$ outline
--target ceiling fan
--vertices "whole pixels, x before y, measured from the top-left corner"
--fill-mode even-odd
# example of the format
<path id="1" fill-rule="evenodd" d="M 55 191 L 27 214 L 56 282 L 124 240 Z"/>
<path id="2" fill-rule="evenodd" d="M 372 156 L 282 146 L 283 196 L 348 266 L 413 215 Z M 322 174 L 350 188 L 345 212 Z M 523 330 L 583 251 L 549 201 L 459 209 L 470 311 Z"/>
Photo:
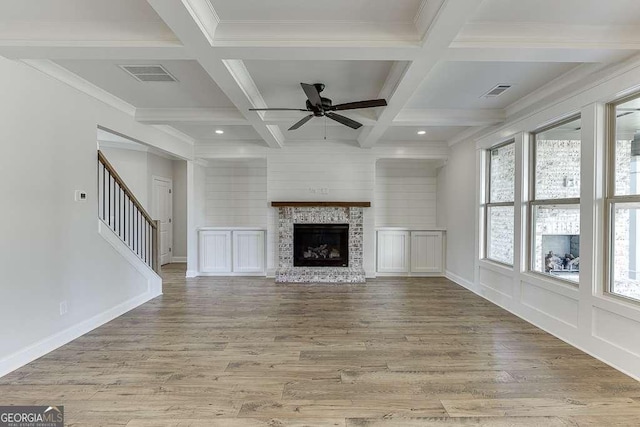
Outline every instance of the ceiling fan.
<path id="1" fill-rule="evenodd" d="M 300 111 L 313 113 L 306 116 L 289 128 L 288 130 L 296 130 L 306 123 L 314 117 L 326 117 L 351 128 L 356 129 L 360 128 L 363 124 L 344 116 L 333 112 L 340 111 L 384 106 L 388 105 L 385 99 L 379 99 L 360 101 L 333 105 L 331 99 L 319 96 L 326 86 L 321 83 L 309 84 L 299 83 L 307 96 L 306 109 L 286 108 L 253 108 L 249 111 Z"/>

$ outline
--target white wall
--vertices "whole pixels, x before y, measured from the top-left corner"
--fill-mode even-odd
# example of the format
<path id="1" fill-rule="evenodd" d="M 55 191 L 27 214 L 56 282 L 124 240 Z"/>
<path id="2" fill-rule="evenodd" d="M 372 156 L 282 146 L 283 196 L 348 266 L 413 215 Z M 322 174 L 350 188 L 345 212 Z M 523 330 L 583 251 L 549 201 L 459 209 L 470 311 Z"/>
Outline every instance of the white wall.
<path id="1" fill-rule="evenodd" d="M 172 162 L 173 170 L 172 174 L 173 176 L 173 258 L 183 262 L 186 260 L 187 254 L 187 162 L 182 160 L 175 160 Z"/>
<path id="2" fill-rule="evenodd" d="M 446 261 L 448 274 L 454 275 L 471 282 L 474 277 L 475 241 L 476 207 L 476 152 L 474 144 L 470 142 L 464 142 L 452 147 L 445 171 L 446 192 L 444 198 L 447 215 L 446 223 L 447 233 Z"/>
<path id="3" fill-rule="evenodd" d="M 443 228 L 447 228 L 447 201 L 448 187 L 446 177 L 447 179 L 447 170 L 446 165 L 437 169 L 436 186 L 436 225 Z"/>
<path id="4" fill-rule="evenodd" d="M 266 227 L 267 221 L 267 172 L 265 159 L 236 159 L 232 160 L 210 160 L 206 169 L 205 223 L 207 226 L 252 227 Z"/>
<path id="5" fill-rule="evenodd" d="M 153 193 L 153 176 L 171 179 L 173 183 L 173 207 L 172 228 L 173 234 L 172 257 L 183 263 L 187 255 L 187 245 L 186 241 L 187 227 L 186 160 L 172 160 L 147 151 L 143 145 L 119 148 L 108 142 L 99 142 L 100 149 L 105 156 L 150 215 L 154 217 L 152 197 Z"/>
<path id="6" fill-rule="evenodd" d="M 374 210 L 376 227 L 391 226 L 421 228 L 433 227 L 437 225 L 437 171 L 435 162 L 427 160 L 395 159 L 379 159 L 376 164 L 375 199 Z"/>
<path id="7" fill-rule="evenodd" d="M 147 153 L 147 181 L 148 185 L 147 189 L 149 194 L 148 201 L 147 210 L 153 214 L 153 177 L 160 177 L 170 179 L 173 181 L 173 164 L 171 159 L 159 156 L 152 153 Z"/>
<path id="8" fill-rule="evenodd" d="M 219 141 L 215 143 L 205 142 L 197 144 L 195 148 L 196 156 L 207 159 L 209 165 L 215 165 L 220 160 L 224 160 L 223 164 L 232 159 L 260 159 L 257 163 L 266 161 L 266 173 L 267 263 L 267 271 L 269 275 L 274 275 L 278 260 L 277 241 L 278 232 L 277 221 L 277 209 L 270 207 L 271 201 L 370 201 L 374 205 L 369 209 L 365 209 L 364 222 L 364 267 L 368 277 L 375 277 L 375 196 L 376 162 L 380 159 L 403 159 L 444 160 L 448 154 L 448 147 L 445 143 L 401 142 L 390 144 L 382 144 L 372 149 L 365 149 L 343 142 L 320 140 L 322 141 L 289 141 L 283 148 L 273 149 L 248 141 Z M 191 262 L 192 268 L 197 265 L 195 257 Z M 189 226 L 189 236 L 196 234 Z M 196 270 L 189 273 L 195 276 Z"/>
<path id="9" fill-rule="evenodd" d="M 297 143 L 280 150 L 270 150 L 267 156 L 267 177 L 268 181 L 267 196 L 268 202 L 277 201 L 374 201 L 375 170 L 375 156 L 371 151 L 330 141 L 321 142 Z M 375 267 L 375 218 L 373 209 L 365 209 L 363 229 L 364 235 L 364 268 L 368 275 L 374 275 Z M 277 208 L 269 208 L 269 222 L 267 240 L 268 254 L 267 265 L 269 270 L 276 269 L 278 260 L 277 241 Z"/>
<path id="10" fill-rule="evenodd" d="M 636 59 L 611 69 L 606 73 L 582 82 L 571 95 L 561 94 L 542 108 L 533 108 L 477 140 L 459 144 L 453 147 L 447 167 L 448 197 L 448 238 L 447 277 L 517 315 L 636 378 L 640 377 L 640 304 L 616 298 L 604 292 L 605 244 L 603 239 L 605 227 L 603 194 L 604 190 L 606 140 L 605 103 L 639 88 L 640 79 L 640 62 Z M 526 203 L 528 199 L 526 172 L 529 139 L 528 132 L 577 112 L 581 113 L 581 196 L 580 283 L 576 286 L 527 272 Z M 482 171 L 481 150 L 512 138 L 516 141 L 516 190 L 514 267 L 506 267 L 480 259 L 479 243 L 474 242 L 481 234 L 482 219 L 478 208 Z M 473 180 L 467 173 L 476 170 Z"/>
<path id="11" fill-rule="evenodd" d="M 187 266 L 186 277 L 196 277 L 199 271 L 198 262 L 198 229 L 206 225 L 205 219 L 206 191 L 206 166 L 198 162 L 190 161 L 187 164 Z"/>
<path id="12" fill-rule="evenodd" d="M 149 210 L 150 205 L 149 200 L 149 196 L 151 193 L 148 179 L 147 152 L 145 151 L 115 148 L 105 146 L 99 143 L 99 147 L 102 152 L 137 198 L 145 209 Z"/>
<path id="13" fill-rule="evenodd" d="M 99 143 L 100 149 L 108 160 L 113 166 L 118 174 L 122 177 L 126 185 L 131 189 L 135 196 L 149 213 L 153 216 L 153 202 L 152 198 L 153 190 L 153 176 L 161 177 L 173 180 L 173 165 L 172 160 L 146 151 L 141 145 L 141 149 L 115 148 L 103 143 Z"/>
<path id="14" fill-rule="evenodd" d="M 100 124 L 125 132 L 140 140 L 156 139 L 169 145 L 178 143 L 155 129 L 136 123 L 133 118 L 23 64 L 0 58 L 0 115 L 2 119 L 0 153 L 0 191 L 3 196 L 3 208 L 0 212 L 0 256 L 2 271 L 0 286 L 0 376 L 13 369 L 74 338 L 73 334 L 85 326 L 111 319 L 102 317 L 134 301 L 139 304 L 149 292 L 147 279 L 98 234 L 96 126 Z M 74 190 L 85 190 L 89 194 L 86 202 L 74 202 Z M 61 301 L 68 301 L 68 314 L 61 316 L 59 310 Z"/>

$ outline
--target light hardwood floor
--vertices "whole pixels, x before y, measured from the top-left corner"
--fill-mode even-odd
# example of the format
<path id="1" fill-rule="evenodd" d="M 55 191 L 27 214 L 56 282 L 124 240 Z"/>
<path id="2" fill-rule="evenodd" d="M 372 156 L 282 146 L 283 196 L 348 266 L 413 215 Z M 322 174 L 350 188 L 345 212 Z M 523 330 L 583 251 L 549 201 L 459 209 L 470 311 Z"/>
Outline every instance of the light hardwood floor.
<path id="1" fill-rule="evenodd" d="M 445 279 L 378 279 L 363 285 L 292 285 L 259 278 L 204 278 L 184 280 L 184 267 L 177 264 L 164 269 L 164 295 L 24 367 L 0 379 L 0 404 L 64 404 L 68 426 L 155 426 L 429 426 L 433 425 L 540 426 L 640 426 L 640 383 L 628 377 Z"/>

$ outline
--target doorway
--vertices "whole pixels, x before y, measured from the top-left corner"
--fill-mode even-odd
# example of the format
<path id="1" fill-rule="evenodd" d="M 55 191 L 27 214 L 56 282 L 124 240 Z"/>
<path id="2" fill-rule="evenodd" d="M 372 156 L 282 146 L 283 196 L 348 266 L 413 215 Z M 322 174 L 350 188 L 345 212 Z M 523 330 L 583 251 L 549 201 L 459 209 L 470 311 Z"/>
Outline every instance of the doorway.
<path id="1" fill-rule="evenodd" d="M 163 265 L 170 263 L 172 259 L 173 236 L 172 229 L 173 205 L 172 198 L 173 188 L 173 184 L 172 180 L 164 177 L 153 176 L 152 185 L 152 214 L 153 218 L 158 220 L 160 241 L 160 264 Z"/>

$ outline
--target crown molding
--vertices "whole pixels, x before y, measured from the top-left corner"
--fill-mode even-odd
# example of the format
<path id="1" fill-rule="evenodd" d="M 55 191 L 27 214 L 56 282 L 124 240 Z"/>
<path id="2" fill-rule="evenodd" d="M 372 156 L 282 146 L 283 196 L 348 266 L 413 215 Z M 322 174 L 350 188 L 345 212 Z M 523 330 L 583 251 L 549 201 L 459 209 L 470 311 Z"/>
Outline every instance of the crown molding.
<path id="1" fill-rule="evenodd" d="M 552 47 L 556 49 L 565 48 L 597 49 L 602 48 L 619 50 L 624 49 L 640 49 L 640 31 L 636 25 L 563 25 L 533 22 L 502 23 L 490 22 L 466 23 L 454 41 L 456 47 L 471 47 L 478 46 L 488 48 L 515 47 L 528 48 L 535 48 Z"/>
<path id="2" fill-rule="evenodd" d="M 485 129 L 474 138 L 478 146 L 489 146 L 507 138 L 517 132 L 528 131 L 540 126 L 544 123 L 550 123 L 573 112 L 579 111 L 582 106 L 593 102 L 604 103 L 610 102 L 640 90 L 636 74 L 640 73 L 640 55 L 636 55 L 624 61 L 609 66 L 559 90 L 555 94 L 507 119 L 505 123 L 495 127 Z"/>
<path id="3" fill-rule="evenodd" d="M 444 0 L 422 0 L 417 12 L 413 20 L 413 22 L 420 38 L 423 39 L 438 13 L 444 2 Z"/>
<path id="4" fill-rule="evenodd" d="M 191 146 L 195 146 L 196 140 L 184 133 L 171 126 L 167 125 L 150 125 L 153 127 L 167 134 L 191 145 Z"/>
<path id="5" fill-rule="evenodd" d="M 505 121 L 506 117 L 505 111 L 501 109 L 402 109 L 392 122 L 391 126 L 483 126 L 497 124 Z"/>
<path id="6" fill-rule="evenodd" d="M 447 143 L 449 147 L 451 147 L 461 142 L 467 141 L 475 139 L 476 135 L 478 135 L 482 132 L 487 129 L 487 126 L 477 126 L 468 129 L 462 132 L 450 139 Z"/>
<path id="7" fill-rule="evenodd" d="M 115 96 L 82 78 L 63 67 L 50 60 L 43 60 L 23 59 L 22 62 L 41 72 L 62 82 L 98 100 L 131 116 L 135 115 L 135 107 L 123 100 Z"/>
<path id="8" fill-rule="evenodd" d="M 560 90 L 570 85 L 580 81 L 592 74 L 609 66 L 611 64 L 602 64 L 585 64 L 579 65 L 558 77 L 545 84 L 532 92 L 517 100 L 505 108 L 508 117 L 513 116 L 539 102 L 540 102 L 556 93 Z"/>
<path id="9" fill-rule="evenodd" d="M 191 16 L 207 39 L 210 45 L 214 44 L 216 30 L 221 21 L 210 0 L 182 0 L 182 2 Z"/>
<path id="10" fill-rule="evenodd" d="M 235 108 L 137 108 L 135 115 L 136 121 L 149 124 L 163 124 L 173 122 L 198 123 L 206 123 L 224 125 L 250 125 L 246 118 Z"/>
<path id="11" fill-rule="evenodd" d="M 216 46 L 230 43 L 260 45 L 278 43 L 288 45 L 292 43 L 303 43 L 309 45 L 325 46 L 329 44 L 365 45 L 381 43 L 417 43 L 421 40 L 412 21 L 402 22 L 341 21 L 252 21 L 224 21 L 219 24 L 216 35 L 215 42 Z"/>

